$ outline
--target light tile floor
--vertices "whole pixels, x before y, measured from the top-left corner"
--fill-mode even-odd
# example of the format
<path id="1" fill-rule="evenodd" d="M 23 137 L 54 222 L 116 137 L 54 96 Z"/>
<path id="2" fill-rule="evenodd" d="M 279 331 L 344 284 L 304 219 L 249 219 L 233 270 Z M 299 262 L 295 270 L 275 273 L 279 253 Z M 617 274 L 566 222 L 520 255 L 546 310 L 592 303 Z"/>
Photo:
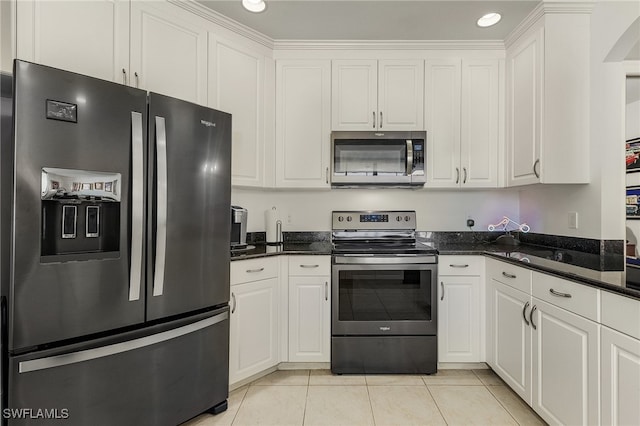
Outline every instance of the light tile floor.
<path id="1" fill-rule="evenodd" d="M 434 425 L 545 425 L 543 421 L 491 370 L 441 370 L 435 375 L 332 375 L 329 370 L 279 370 L 230 393 L 228 410 L 216 416 L 204 414 L 188 422 L 182 426 L 245 425 L 375 425 L 379 426 Z"/>

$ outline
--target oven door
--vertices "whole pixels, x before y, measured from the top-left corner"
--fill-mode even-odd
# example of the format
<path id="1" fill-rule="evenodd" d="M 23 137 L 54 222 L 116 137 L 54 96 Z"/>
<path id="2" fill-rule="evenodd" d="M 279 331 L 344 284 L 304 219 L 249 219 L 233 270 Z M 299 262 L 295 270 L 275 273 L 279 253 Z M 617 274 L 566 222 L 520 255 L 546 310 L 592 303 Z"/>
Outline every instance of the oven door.
<path id="1" fill-rule="evenodd" d="M 386 257 L 370 256 L 334 256 L 332 264 L 332 336 L 345 335 L 436 335 L 437 327 L 437 256 Z"/>

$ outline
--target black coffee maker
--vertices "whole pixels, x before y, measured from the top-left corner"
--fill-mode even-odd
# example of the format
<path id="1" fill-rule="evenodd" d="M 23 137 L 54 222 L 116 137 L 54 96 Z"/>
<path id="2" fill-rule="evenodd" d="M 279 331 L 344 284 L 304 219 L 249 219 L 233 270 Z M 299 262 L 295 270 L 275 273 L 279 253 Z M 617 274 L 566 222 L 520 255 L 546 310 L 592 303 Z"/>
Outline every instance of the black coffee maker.
<path id="1" fill-rule="evenodd" d="M 247 209 L 237 206 L 231 205 L 231 227 L 230 244 L 232 250 L 242 249 L 247 247 L 246 237 L 247 235 L 247 219 L 248 213 Z"/>

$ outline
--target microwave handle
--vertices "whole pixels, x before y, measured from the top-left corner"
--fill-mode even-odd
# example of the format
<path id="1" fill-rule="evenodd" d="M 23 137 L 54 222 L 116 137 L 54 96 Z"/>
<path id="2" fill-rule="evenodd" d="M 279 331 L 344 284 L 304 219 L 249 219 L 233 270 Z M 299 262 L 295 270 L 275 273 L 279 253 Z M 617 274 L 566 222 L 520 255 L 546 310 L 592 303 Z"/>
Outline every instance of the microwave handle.
<path id="1" fill-rule="evenodd" d="M 412 175 L 413 167 L 413 147 L 412 140 L 406 140 L 407 154 L 406 174 L 407 176 L 411 176 Z"/>

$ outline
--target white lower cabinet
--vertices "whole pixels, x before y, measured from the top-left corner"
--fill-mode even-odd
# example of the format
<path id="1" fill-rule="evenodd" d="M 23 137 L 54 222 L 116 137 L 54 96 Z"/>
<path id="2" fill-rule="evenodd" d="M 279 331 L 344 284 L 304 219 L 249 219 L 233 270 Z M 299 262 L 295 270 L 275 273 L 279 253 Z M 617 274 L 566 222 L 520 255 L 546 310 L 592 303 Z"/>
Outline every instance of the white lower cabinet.
<path id="1" fill-rule="evenodd" d="M 549 424 L 580 425 L 596 425 L 600 423 L 600 381 L 599 370 L 600 326 L 597 322 L 598 316 L 599 290 L 560 278 L 536 272 L 504 262 L 487 259 L 488 303 L 487 362 L 499 376 Z"/>
<path id="2" fill-rule="evenodd" d="M 258 276 L 266 271 L 273 271 L 277 274 L 277 258 L 264 258 L 232 262 L 231 275 L 231 295 L 229 377 L 230 384 L 238 382 L 278 364 L 279 284 L 278 276 Z M 258 279 L 254 281 L 248 281 L 246 274 L 255 273 Z M 244 282 L 237 281 L 244 278 Z M 276 266 L 272 267 L 273 262 Z"/>
<path id="3" fill-rule="evenodd" d="M 599 360 L 599 325 L 595 322 L 533 297 L 533 313 L 531 317 L 533 360 L 533 409 L 546 421 L 550 424 L 579 425 L 599 425 L 599 376 L 598 372 Z"/>
<path id="4" fill-rule="evenodd" d="M 330 256 L 289 256 L 289 347 L 288 362 L 330 362 L 330 324 L 331 319 L 330 270 Z"/>
<path id="5" fill-rule="evenodd" d="M 525 315 L 527 310 L 531 305 L 531 299 L 530 295 L 488 277 L 488 329 L 487 336 L 490 336 L 487 343 L 488 351 L 487 362 L 492 368 L 524 401 L 531 404 L 532 389 L 531 382 L 531 328 Z"/>
<path id="6" fill-rule="evenodd" d="M 438 362 L 484 362 L 484 353 L 482 343 L 484 339 L 484 321 L 481 312 L 481 296 L 484 292 L 482 273 L 484 258 L 476 256 L 439 256 L 439 289 L 438 312 Z"/>

